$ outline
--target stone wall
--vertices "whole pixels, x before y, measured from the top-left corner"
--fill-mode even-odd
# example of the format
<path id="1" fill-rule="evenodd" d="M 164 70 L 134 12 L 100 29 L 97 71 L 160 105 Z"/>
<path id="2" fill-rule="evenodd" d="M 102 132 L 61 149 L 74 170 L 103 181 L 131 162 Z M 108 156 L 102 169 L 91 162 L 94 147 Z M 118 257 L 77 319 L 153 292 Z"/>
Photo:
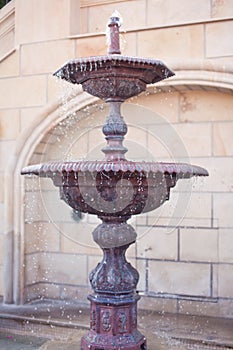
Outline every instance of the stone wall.
<path id="1" fill-rule="evenodd" d="M 75 297 L 84 302 L 89 289 L 88 274 L 100 258 L 100 252 L 91 241 L 91 230 L 98 224 L 96 219 L 85 215 L 78 224 L 72 219 L 70 209 L 58 199 L 58 192 L 49 184 L 19 177 L 20 168 L 26 164 L 67 157 L 68 136 L 75 141 L 70 156 L 83 157 L 89 152 L 99 157 L 102 139 L 100 127 L 106 111 L 100 107 L 88 107 L 90 100 L 77 89 L 73 89 L 65 85 L 62 90 L 51 74 L 70 58 L 106 54 L 105 23 L 115 8 L 122 14 L 124 22 L 121 37 L 123 54 L 158 58 L 164 61 L 177 73 L 175 77 L 131 101 L 124 108 L 125 119 L 130 125 L 126 143 L 129 149 L 128 158 L 135 159 L 172 160 L 184 160 L 207 168 L 211 176 L 190 185 L 179 183 L 171 194 L 171 200 L 157 211 L 133 220 L 138 233 L 138 242 L 129 250 L 129 257 L 139 270 L 141 277 L 138 287 L 143 296 L 141 307 L 172 312 L 185 312 L 232 317 L 233 284 L 230 280 L 233 268 L 232 175 L 232 129 L 233 124 L 232 73 L 232 58 L 233 50 L 231 37 L 233 8 L 230 0 L 220 1 L 177 1 L 175 7 L 173 1 L 80 1 L 64 0 L 58 3 L 54 0 L 37 2 L 33 0 L 26 4 L 23 0 L 14 0 L 0 11 L 0 29 L 6 18 L 15 18 L 11 38 L 0 37 L 8 45 L 1 54 L 0 69 L 0 153 L 1 159 L 0 178 L 2 185 L 0 190 L 1 212 L 0 242 L 1 292 L 7 302 L 19 303 L 43 297 L 56 298 L 68 298 Z M 59 109 L 61 95 L 66 93 L 67 110 Z M 68 126 L 70 120 L 75 120 L 75 129 Z M 164 144 L 162 136 L 169 136 Z M 180 211 L 174 211 L 178 202 Z M 96 140 L 101 140 L 97 146 Z"/>

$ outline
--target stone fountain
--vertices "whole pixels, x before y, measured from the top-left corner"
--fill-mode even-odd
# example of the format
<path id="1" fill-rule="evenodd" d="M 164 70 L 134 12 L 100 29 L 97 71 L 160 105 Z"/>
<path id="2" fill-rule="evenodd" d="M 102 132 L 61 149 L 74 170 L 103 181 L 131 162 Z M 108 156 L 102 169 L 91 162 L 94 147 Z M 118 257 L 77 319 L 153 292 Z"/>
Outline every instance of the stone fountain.
<path id="1" fill-rule="evenodd" d="M 33 165 L 24 168 L 21 174 L 33 174 L 43 177 L 51 178 L 55 186 L 59 187 L 62 199 L 73 209 L 86 213 L 97 215 L 103 221 L 93 232 L 94 241 L 103 249 L 103 259 L 90 274 L 90 282 L 94 293 L 88 297 L 91 303 L 90 312 L 90 331 L 81 339 L 81 350 L 147 350 L 146 339 L 137 328 L 137 303 L 140 298 L 136 291 L 139 275 L 137 271 L 126 259 L 125 254 L 128 247 L 136 241 L 136 231 L 126 222 L 131 216 L 151 211 L 159 207 L 169 198 L 170 188 L 174 187 L 179 179 L 190 178 L 194 176 L 208 176 L 207 171 L 201 167 L 180 163 L 133 162 L 126 159 L 124 154 L 128 151 L 123 145 L 123 139 L 127 132 L 127 126 L 120 112 L 121 104 L 127 99 L 137 95 L 146 90 L 147 84 L 154 84 L 175 74 L 158 60 L 121 56 L 119 44 L 119 32 L 120 20 L 118 16 L 113 15 L 108 24 L 110 35 L 110 41 L 107 56 L 90 57 L 72 60 L 67 63 L 55 73 L 56 76 L 75 84 L 82 84 L 83 90 L 102 99 L 109 104 L 109 114 L 102 128 L 107 144 L 102 150 L 105 155 L 104 160 L 91 161 L 55 162 Z"/>

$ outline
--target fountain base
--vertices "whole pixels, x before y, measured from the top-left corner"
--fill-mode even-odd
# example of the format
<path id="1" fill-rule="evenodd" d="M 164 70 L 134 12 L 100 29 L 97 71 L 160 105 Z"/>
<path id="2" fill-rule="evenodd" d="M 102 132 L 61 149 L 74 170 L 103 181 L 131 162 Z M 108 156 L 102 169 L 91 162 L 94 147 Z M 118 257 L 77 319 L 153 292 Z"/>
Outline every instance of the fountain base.
<path id="1" fill-rule="evenodd" d="M 90 331 L 82 338 L 81 345 L 81 350 L 146 350 L 146 338 L 137 330 L 137 303 L 141 297 L 136 292 L 136 287 L 139 277 L 137 270 L 126 260 L 125 253 L 129 246 L 135 242 L 136 238 L 136 233 L 132 226 L 126 223 L 128 217 L 115 218 L 113 217 L 102 217 L 103 223 L 98 226 L 93 233 L 94 241 L 100 246 L 103 251 L 103 259 L 90 274 L 90 282 L 93 289 L 94 293 L 87 298 L 91 301 L 90 316 Z"/>
<path id="2" fill-rule="evenodd" d="M 109 296 L 91 295 L 87 298 L 91 301 L 90 324 L 90 331 L 81 339 L 81 350 L 118 350 L 122 349 L 127 350 L 147 350 L 146 339 L 137 329 L 137 303 L 140 298 L 137 294 L 136 295 L 120 296 Z"/>

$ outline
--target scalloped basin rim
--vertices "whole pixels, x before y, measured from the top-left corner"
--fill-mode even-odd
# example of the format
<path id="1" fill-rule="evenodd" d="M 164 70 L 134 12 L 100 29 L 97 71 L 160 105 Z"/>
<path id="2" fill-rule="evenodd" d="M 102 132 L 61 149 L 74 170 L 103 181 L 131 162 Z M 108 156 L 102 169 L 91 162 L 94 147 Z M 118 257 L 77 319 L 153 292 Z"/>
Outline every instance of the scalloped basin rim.
<path id="1" fill-rule="evenodd" d="M 58 70 L 54 73 L 54 75 L 67 65 L 70 64 L 76 64 L 81 66 L 82 64 L 93 63 L 114 62 L 123 62 L 146 65 L 160 66 L 167 69 L 174 75 L 175 73 L 168 68 L 161 60 L 157 59 L 148 58 L 132 56 L 127 56 L 115 54 L 111 55 L 109 55 L 91 56 L 73 59 L 66 62 L 63 66 L 63 67 Z"/>
<path id="2" fill-rule="evenodd" d="M 142 172 L 146 174 L 152 173 L 175 174 L 177 179 L 191 178 L 193 176 L 209 176 L 208 171 L 202 167 L 185 163 L 177 163 L 155 162 L 136 162 L 123 160 L 121 161 L 83 161 L 61 162 L 51 162 L 39 164 L 31 165 L 23 168 L 21 172 L 22 175 L 31 174 L 37 175 L 43 177 L 47 177 L 52 174 L 57 174 L 85 172 L 132 172 Z"/>
<path id="3" fill-rule="evenodd" d="M 125 75 L 124 70 L 127 69 L 129 75 L 129 69 L 134 78 L 140 78 L 141 74 L 143 77 L 147 76 L 146 84 L 153 83 L 171 77 L 176 74 L 166 66 L 162 61 L 149 58 L 145 58 L 125 56 L 115 54 L 115 55 L 96 56 L 92 56 L 83 58 L 79 58 L 67 61 L 64 65 L 53 74 L 58 77 L 63 79 L 68 80 L 74 83 L 83 83 L 84 76 L 86 80 L 90 79 L 90 75 L 95 76 L 98 72 L 98 71 L 107 76 L 109 75 L 109 68 L 119 68 L 123 69 L 122 75 Z M 148 81 L 148 73 L 153 76 Z M 156 74 L 157 79 L 154 81 L 154 74 Z M 141 72 L 139 77 L 138 75 L 138 70 L 142 71 Z M 118 74 L 121 75 L 119 69 L 118 70 Z M 131 72 L 133 68 L 134 73 Z"/>

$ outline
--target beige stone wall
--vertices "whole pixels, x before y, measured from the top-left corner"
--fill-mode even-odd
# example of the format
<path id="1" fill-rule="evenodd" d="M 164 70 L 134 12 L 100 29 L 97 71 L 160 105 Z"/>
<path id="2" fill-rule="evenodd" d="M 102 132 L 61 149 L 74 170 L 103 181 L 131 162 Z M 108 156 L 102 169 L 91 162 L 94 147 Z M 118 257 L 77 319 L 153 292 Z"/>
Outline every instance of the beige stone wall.
<path id="1" fill-rule="evenodd" d="M 24 183 L 19 174 L 21 165 L 54 159 L 84 158 L 87 152 L 89 157 L 102 157 L 100 149 L 102 141 L 100 126 L 106 113 L 99 105 L 81 110 L 85 103 L 80 101 L 67 109 L 58 110 L 59 104 L 55 101 L 63 94 L 76 97 L 79 92 L 66 85 L 61 89 L 51 74 L 66 61 L 75 57 L 104 54 L 106 50 L 105 24 L 110 14 L 116 9 L 123 15 L 122 50 L 124 54 L 160 58 L 176 71 L 176 77 L 132 101 L 124 107 L 123 112 L 129 127 L 126 144 L 129 149 L 128 158 L 134 159 L 173 160 L 184 160 L 206 167 L 211 175 L 207 178 L 190 184 L 180 182 L 171 194 L 171 200 L 157 211 L 131 221 L 138 231 L 138 242 L 129 249 L 129 257 L 139 270 L 141 275 L 138 287 L 144 297 L 141 303 L 142 307 L 174 312 L 217 315 L 233 317 L 233 294 L 231 278 L 233 270 L 232 173 L 232 128 L 233 124 L 232 73 L 232 60 L 233 50 L 231 37 L 233 8 L 231 0 L 219 1 L 176 1 L 176 7 L 171 0 L 155 1 L 132 0 L 128 1 L 85 1 L 61 0 L 58 7 L 56 0 L 26 3 L 22 0 L 15 0 L 0 11 L 0 48 L 3 42 L 8 44 L 0 52 L 0 180 L 2 184 L 0 191 L 1 220 L 0 233 L 0 291 L 8 302 L 23 302 L 41 297 L 58 298 L 76 298 L 84 303 L 89 290 L 88 273 L 100 258 L 100 251 L 91 240 L 91 230 L 97 225 L 97 219 L 85 215 L 79 223 L 75 223 L 71 216 L 71 211 L 59 198 L 57 191 L 49 182 L 27 179 Z M 7 39 L 1 33 L 5 18 L 13 22 Z M 9 253 L 13 263 L 9 265 Z M 177 204 L 181 210 L 175 211 Z"/>

